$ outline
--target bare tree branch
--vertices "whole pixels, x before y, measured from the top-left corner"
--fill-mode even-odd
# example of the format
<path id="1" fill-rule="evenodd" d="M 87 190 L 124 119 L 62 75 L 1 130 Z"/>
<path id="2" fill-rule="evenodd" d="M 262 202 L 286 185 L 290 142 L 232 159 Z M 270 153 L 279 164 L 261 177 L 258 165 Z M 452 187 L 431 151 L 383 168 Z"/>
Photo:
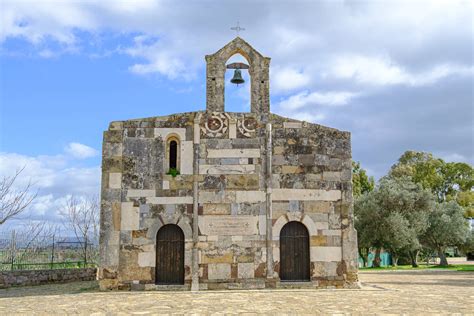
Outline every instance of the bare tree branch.
<path id="1" fill-rule="evenodd" d="M 28 221 L 22 225 L 19 231 L 16 232 L 16 243 L 20 245 L 23 250 L 17 258 L 18 262 L 22 262 L 23 258 L 42 250 L 41 248 L 47 247 L 49 245 L 51 238 L 59 231 L 58 226 L 50 222 L 42 221 Z"/>
<path id="2" fill-rule="evenodd" d="M 7 220 L 16 216 L 23 212 L 32 202 L 36 197 L 38 193 L 31 194 L 30 191 L 32 187 L 31 181 L 24 187 L 20 189 L 15 189 L 14 186 L 15 182 L 25 167 L 23 167 L 15 172 L 14 176 L 4 176 L 0 181 L 0 225 L 4 224 Z"/>
<path id="3" fill-rule="evenodd" d="M 98 196 L 93 196 L 83 199 L 79 199 L 74 196 L 70 196 L 67 200 L 61 214 L 63 218 L 63 224 L 74 233 L 76 238 L 83 243 L 82 246 L 83 247 L 84 259 L 87 263 L 87 248 L 90 243 L 96 242 L 98 235 L 99 209 L 98 200 Z"/>

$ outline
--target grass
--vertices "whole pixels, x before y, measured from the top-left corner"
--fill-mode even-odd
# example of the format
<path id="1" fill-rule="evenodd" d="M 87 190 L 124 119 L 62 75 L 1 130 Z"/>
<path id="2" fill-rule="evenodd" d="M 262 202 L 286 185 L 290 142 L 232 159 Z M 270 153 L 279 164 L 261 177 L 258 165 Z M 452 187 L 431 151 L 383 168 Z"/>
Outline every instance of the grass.
<path id="1" fill-rule="evenodd" d="M 462 264 L 444 266 L 420 264 L 417 268 L 415 268 L 410 265 L 389 266 L 385 267 L 373 268 L 358 268 L 361 270 L 373 271 L 382 270 L 416 270 L 439 269 L 443 269 L 457 271 L 467 271 L 474 272 L 474 265 Z"/>
<path id="2" fill-rule="evenodd" d="M 88 267 L 96 267 L 96 263 L 89 263 L 85 264 L 81 261 L 76 262 L 66 262 L 52 263 L 54 264 L 48 263 L 14 263 L 13 266 L 13 270 L 30 270 L 65 269 L 85 268 Z M 0 271 L 12 271 L 12 265 L 9 263 L 0 263 Z"/>

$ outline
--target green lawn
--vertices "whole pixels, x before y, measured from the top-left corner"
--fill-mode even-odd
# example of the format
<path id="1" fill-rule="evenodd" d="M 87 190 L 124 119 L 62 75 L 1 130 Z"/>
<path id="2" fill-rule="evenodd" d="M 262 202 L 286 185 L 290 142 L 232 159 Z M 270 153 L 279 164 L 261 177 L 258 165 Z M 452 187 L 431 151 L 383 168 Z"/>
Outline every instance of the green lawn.
<path id="1" fill-rule="evenodd" d="M 84 262 L 79 261 L 77 262 L 56 262 L 52 264 L 50 263 L 14 263 L 13 266 L 13 270 L 33 270 L 54 269 L 70 269 L 79 268 L 94 267 L 98 266 L 94 263 L 90 263 L 84 264 Z M 12 265 L 9 263 L 0 263 L 0 271 L 12 271 Z"/>
<path id="2" fill-rule="evenodd" d="M 474 272 L 474 265 L 463 264 L 453 265 L 444 266 L 434 265 L 426 265 L 420 264 L 418 268 L 414 268 L 410 265 L 389 266 L 385 267 L 375 268 L 358 268 L 361 270 L 373 271 L 380 270 L 415 270 L 436 269 L 442 269 L 458 271 L 470 271 Z"/>

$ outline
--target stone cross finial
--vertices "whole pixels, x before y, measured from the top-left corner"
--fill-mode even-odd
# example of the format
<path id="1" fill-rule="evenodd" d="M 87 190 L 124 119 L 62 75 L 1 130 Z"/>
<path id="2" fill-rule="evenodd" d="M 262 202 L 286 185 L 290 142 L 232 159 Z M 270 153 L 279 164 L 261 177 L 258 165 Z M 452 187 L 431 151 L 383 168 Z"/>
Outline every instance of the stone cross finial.
<path id="1" fill-rule="evenodd" d="M 236 31 L 237 36 L 239 36 L 239 32 L 242 31 L 243 31 L 246 29 L 241 27 L 240 28 L 239 21 L 237 21 L 237 26 L 229 28 L 232 29 L 230 30 Z"/>

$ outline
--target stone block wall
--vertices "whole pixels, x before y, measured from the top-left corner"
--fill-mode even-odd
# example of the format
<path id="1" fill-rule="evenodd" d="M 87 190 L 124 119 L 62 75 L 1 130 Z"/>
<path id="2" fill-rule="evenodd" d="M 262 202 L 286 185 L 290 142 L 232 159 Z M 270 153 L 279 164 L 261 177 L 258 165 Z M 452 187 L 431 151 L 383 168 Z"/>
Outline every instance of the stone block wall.
<path id="1" fill-rule="evenodd" d="M 26 286 L 46 284 L 71 282 L 78 281 L 91 281 L 96 279 L 97 269 L 95 268 L 85 268 L 81 269 L 66 269 L 44 270 L 29 270 L 7 271 L 0 271 L 0 288 L 8 288 L 14 286 Z"/>
<path id="2" fill-rule="evenodd" d="M 252 113 L 205 113 L 201 119 L 201 137 L 199 147 L 199 244 L 199 265 L 200 287 L 212 289 L 235 287 L 240 283 L 252 283 L 252 287 L 265 287 L 266 266 L 266 203 L 265 166 L 265 124 L 259 121 L 257 115 Z M 212 127 L 218 125 L 222 122 L 222 133 Z"/>
<path id="3" fill-rule="evenodd" d="M 102 173 L 101 236 L 101 268 L 99 274 L 102 288 L 130 288 L 132 283 L 150 284 L 155 282 L 155 252 L 157 231 L 165 224 L 177 224 L 183 230 L 185 237 L 185 281 L 190 284 L 190 266 L 192 242 L 191 218 L 193 199 L 193 155 L 192 146 L 194 113 L 158 118 L 120 122 L 114 122 L 104 134 Z M 180 164 L 178 168 L 181 174 L 175 177 L 167 174 L 165 148 L 166 139 L 171 136 L 180 138 Z"/>
<path id="4" fill-rule="evenodd" d="M 321 287 L 333 286 L 338 287 L 349 287 L 357 282 L 357 244 L 355 231 L 353 227 L 352 192 L 352 165 L 350 133 L 305 122 L 301 122 L 273 115 L 272 116 L 273 133 L 272 178 L 272 199 L 273 245 L 275 268 L 277 274 L 279 270 L 279 232 L 288 221 L 301 221 L 306 227 L 310 235 L 311 280 Z"/>
<path id="5" fill-rule="evenodd" d="M 287 119 L 273 114 L 209 112 L 193 112 L 160 117 L 111 123 L 109 130 L 104 133 L 102 176 L 101 230 L 101 267 L 99 274 L 102 288 L 130 288 L 137 284 L 153 285 L 155 281 L 156 243 L 157 232 L 165 224 L 177 224 L 185 235 L 185 285 L 199 282 L 199 289 L 242 288 L 260 288 L 279 285 L 279 235 L 282 227 L 289 221 L 298 221 L 304 224 L 310 235 L 311 280 L 314 287 L 351 287 L 357 280 L 357 247 L 352 215 L 351 159 L 350 134 L 313 124 Z M 179 174 L 175 177 L 167 174 L 167 140 L 172 136 L 179 140 Z"/>

